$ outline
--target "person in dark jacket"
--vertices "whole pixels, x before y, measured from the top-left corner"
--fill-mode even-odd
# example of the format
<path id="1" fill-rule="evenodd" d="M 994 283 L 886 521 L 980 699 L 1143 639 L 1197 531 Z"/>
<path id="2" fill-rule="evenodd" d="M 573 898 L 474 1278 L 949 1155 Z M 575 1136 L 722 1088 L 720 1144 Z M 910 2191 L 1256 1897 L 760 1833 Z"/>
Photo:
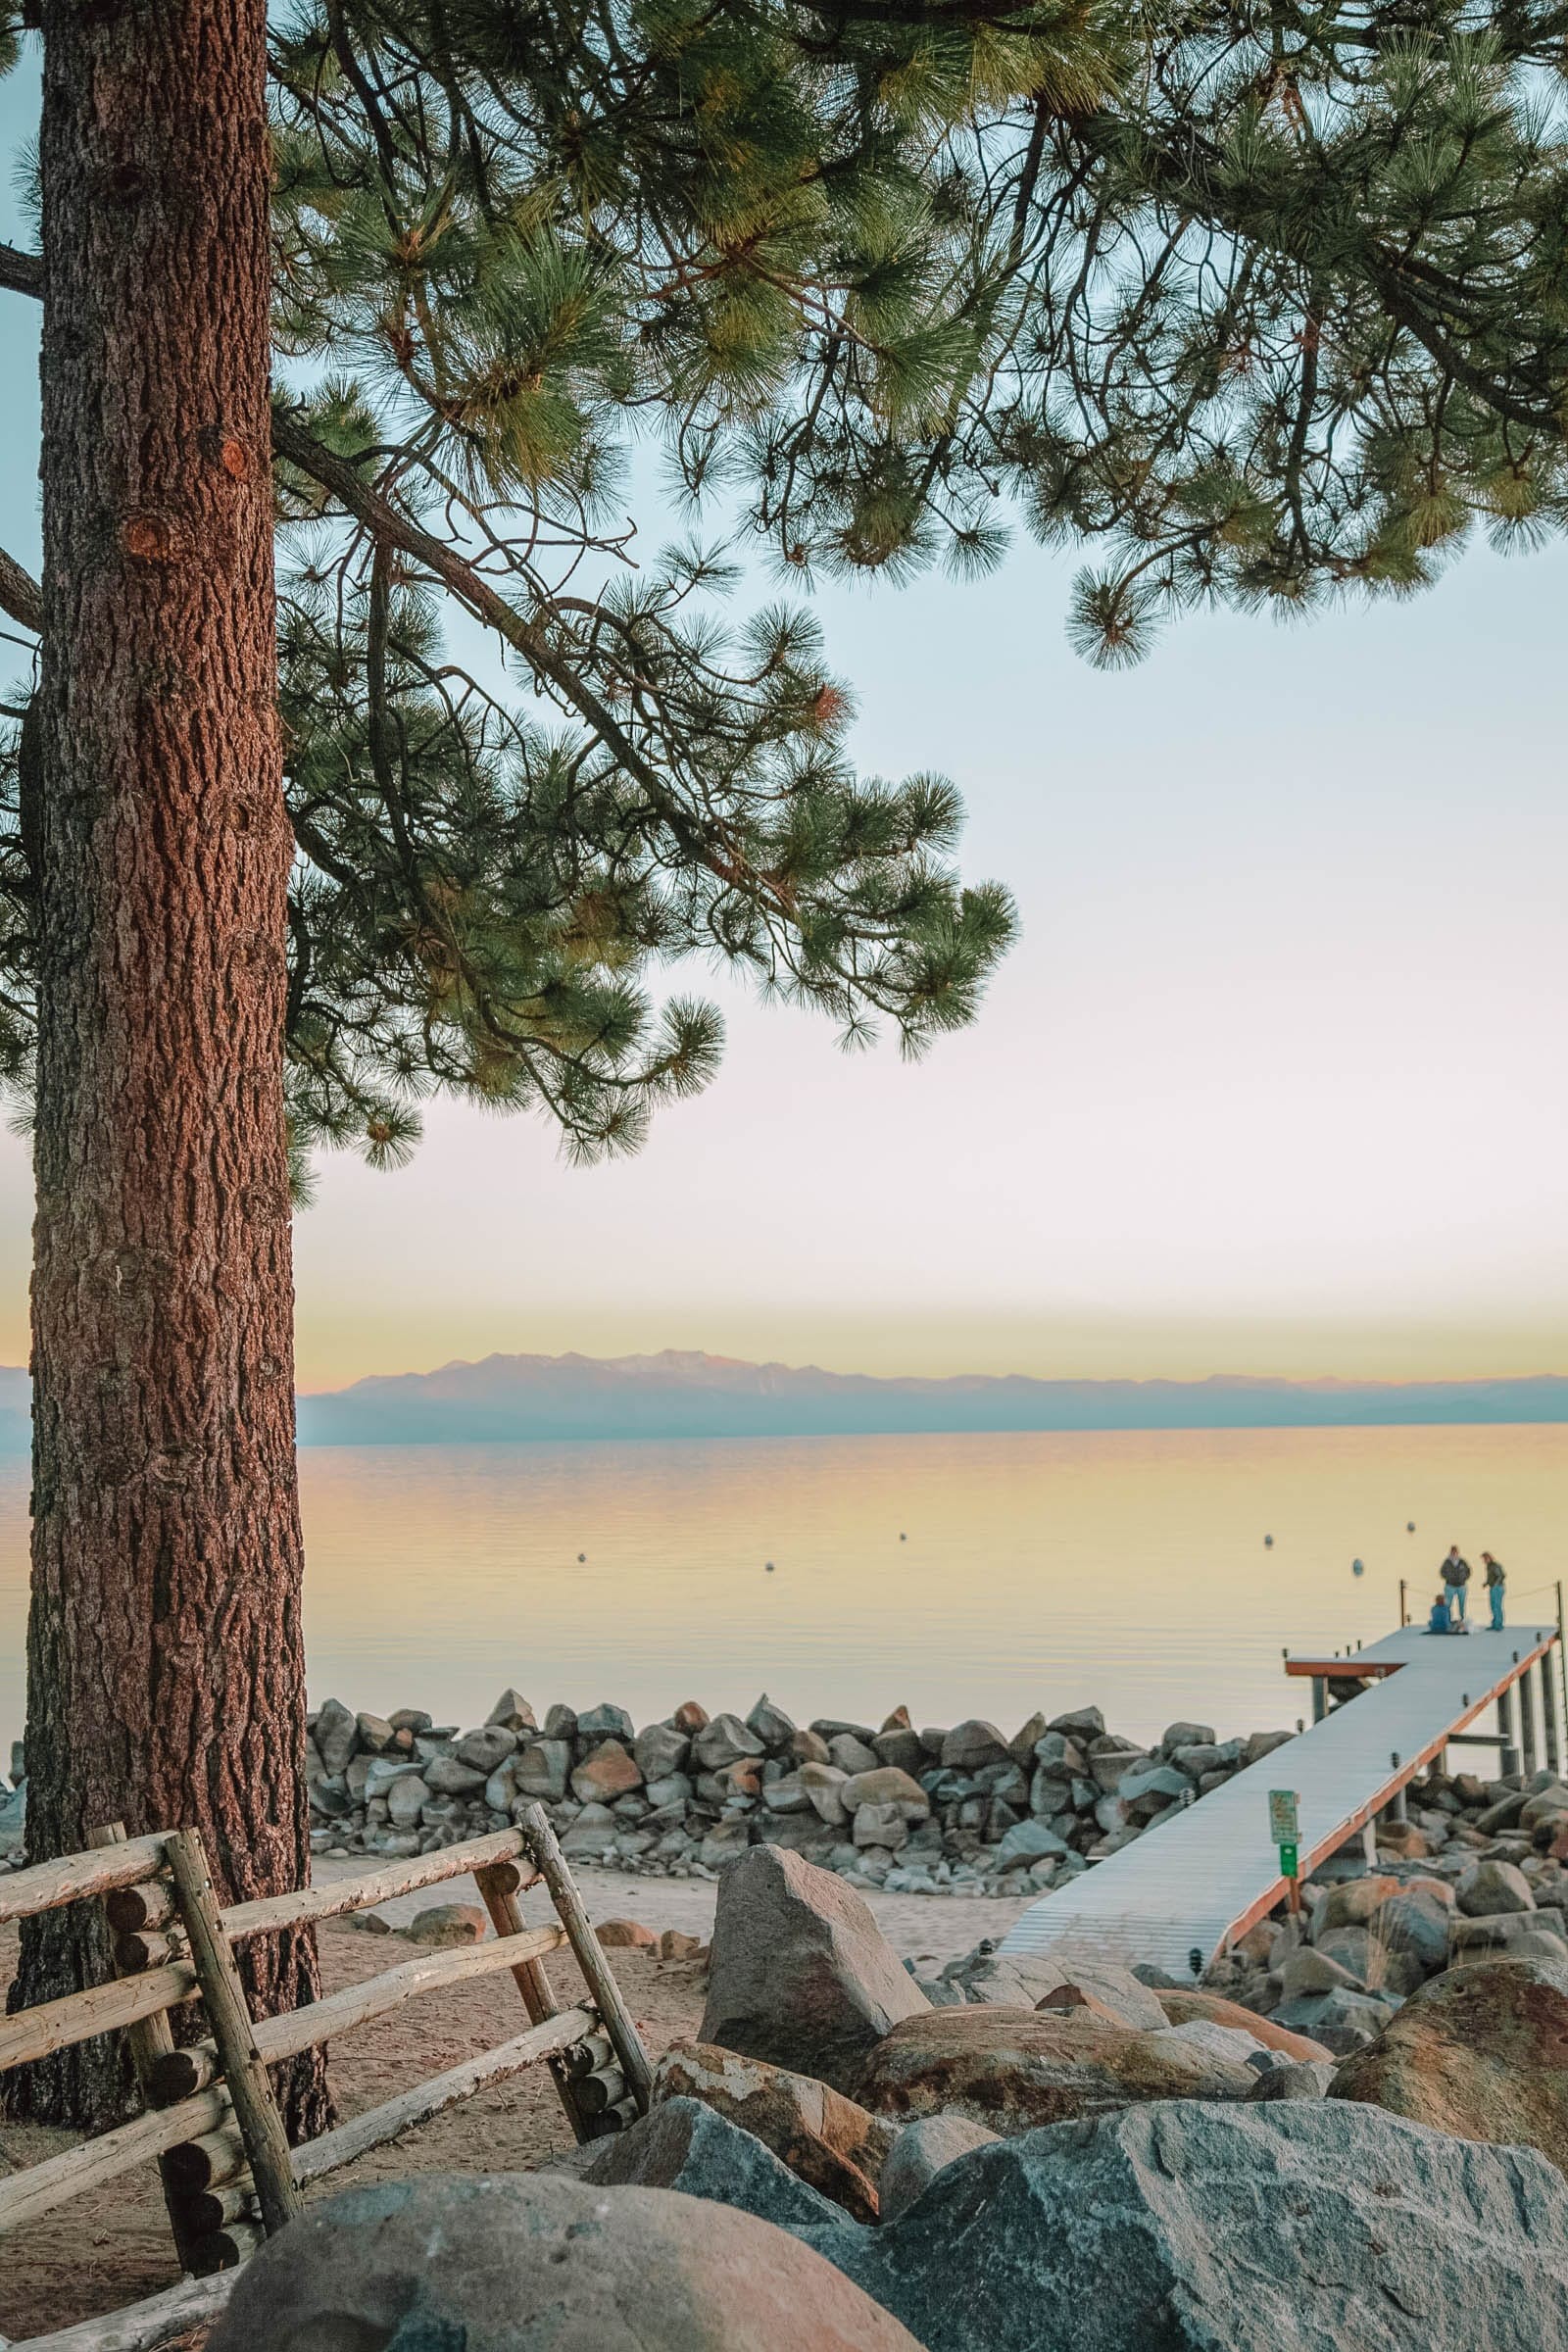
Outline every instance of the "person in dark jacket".
<path id="1" fill-rule="evenodd" d="M 1442 1567 L 1442 1577 L 1446 1590 L 1450 1615 L 1456 1623 L 1463 1624 L 1466 1616 L 1465 1590 L 1471 1575 L 1470 1565 L 1460 1554 L 1457 1544 L 1453 1544 Z"/>
<path id="2" fill-rule="evenodd" d="M 1504 1596 L 1506 1574 L 1501 1564 L 1488 1551 L 1483 1551 L 1482 1557 L 1485 1573 L 1485 1585 L 1491 1607 L 1491 1631 L 1502 1631 L 1504 1623 Z"/>

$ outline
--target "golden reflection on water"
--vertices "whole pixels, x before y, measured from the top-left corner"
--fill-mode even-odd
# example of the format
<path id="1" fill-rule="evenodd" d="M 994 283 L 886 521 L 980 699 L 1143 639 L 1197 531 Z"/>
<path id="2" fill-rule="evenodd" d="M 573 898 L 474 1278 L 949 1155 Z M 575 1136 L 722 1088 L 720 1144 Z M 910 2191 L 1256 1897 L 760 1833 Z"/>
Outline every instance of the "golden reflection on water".
<path id="1" fill-rule="evenodd" d="M 1556 1574 L 1568 1427 L 943 1437 L 303 1450 L 301 1462 L 309 1565 L 307 1619 L 313 1699 L 334 1692 L 356 1707 L 425 1706 L 447 1720 L 477 1721 L 509 1682 L 534 1702 L 618 1700 L 642 1723 L 687 1696 L 744 1711 L 763 1688 L 800 1719 L 826 1713 L 876 1720 L 902 1700 L 927 1724 L 980 1712 L 1011 1732 L 1038 1705 L 1052 1713 L 1094 1699 L 1116 1729 L 1148 1736 L 1182 1714 L 1232 1732 L 1295 1722 L 1306 1693 L 1280 1674 L 1281 1645 L 1340 1648 L 1396 1625 L 1401 1574 L 1424 1602 L 1449 1540 L 1506 1562 L 1515 1616 L 1554 1615 Z M 0 1477 L 0 1737 L 21 1730 L 26 1477 L 23 1466 Z"/>
<path id="2" fill-rule="evenodd" d="M 536 1704 L 617 1699 L 642 1723 L 688 1696 L 744 1710 L 764 1687 L 794 1714 L 879 1719 L 901 1700 L 924 1723 L 982 1712 L 1013 1730 L 1038 1704 L 1053 1712 L 1095 1699 L 1117 1727 L 1142 1736 L 1193 1712 L 1227 1733 L 1295 1720 L 1306 1693 L 1280 1674 L 1281 1645 L 1341 1647 L 1396 1625 L 1401 1574 L 1421 1598 L 1450 1539 L 1507 1563 L 1516 1596 L 1555 1577 L 1568 1429 L 1459 1429 L 1046 1435 L 307 1451 L 301 1455 L 312 1582 L 308 1617 L 315 1698 L 334 1690 L 355 1705 L 426 1704 L 441 1715 L 474 1721 L 512 1681 Z"/>

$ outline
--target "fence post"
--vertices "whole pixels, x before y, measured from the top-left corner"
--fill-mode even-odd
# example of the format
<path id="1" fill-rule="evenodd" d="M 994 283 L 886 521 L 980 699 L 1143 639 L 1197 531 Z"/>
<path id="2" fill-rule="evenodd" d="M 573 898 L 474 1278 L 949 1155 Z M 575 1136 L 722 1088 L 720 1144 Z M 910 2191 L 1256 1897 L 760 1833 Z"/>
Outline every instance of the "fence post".
<path id="1" fill-rule="evenodd" d="M 1535 1675 L 1532 1666 L 1526 1665 L 1519 1678 L 1521 1742 L 1523 1757 L 1523 1770 L 1527 1778 L 1535 1773 L 1538 1759 L 1536 1727 Z"/>
<path id="2" fill-rule="evenodd" d="M 534 1866 L 545 1883 L 618 2062 L 638 2111 L 646 2114 L 651 2102 L 652 2072 L 637 2028 L 603 1952 L 543 1806 L 530 1804 L 518 1823 Z"/>
<path id="3" fill-rule="evenodd" d="M 222 1926 L 202 1840 L 195 1829 L 172 1836 L 167 1851 L 201 1990 L 269 2235 L 276 2232 L 300 2211 L 300 2194 L 292 2176 L 289 2145 L 265 2066 L 256 2045 L 252 2018 L 229 1941 Z"/>
<path id="4" fill-rule="evenodd" d="M 523 1932 L 526 1924 L 518 1899 L 520 1872 L 515 1862 L 503 1862 L 475 1872 L 475 1881 L 497 1936 L 507 1936 Z M 521 1963 L 512 1971 L 531 2022 L 539 2025 L 558 2013 L 558 2004 L 541 1959 Z M 567 2070 L 568 2053 L 562 2053 L 547 2062 L 562 2104 L 579 2145 L 592 2136 L 585 2115 L 578 2104 Z"/>
<path id="5" fill-rule="evenodd" d="M 145 2109 L 161 2105 L 154 2092 L 154 2076 L 158 2061 L 172 2052 L 175 2046 L 168 2013 L 163 2011 L 132 2023 L 126 2030 L 126 2039 Z M 191 2226 L 185 2204 L 172 2176 L 170 2156 L 159 2157 L 159 2171 L 175 2249 L 182 2271 L 194 2272 L 203 2231 Z M 127 1842 L 127 1834 L 122 1821 L 93 1828 L 87 1834 L 87 1846 L 99 1850 Z M 115 1964 L 117 1975 L 122 1974 L 117 1957 Z"/>
<path id="6" fill-rule="evenodd" d="M 1543 1708 L 1543 1723 L 1546 1766 L 1555 1776 L 1561 1769 L 1561 1751 L 1556 1686 L 1556 1652 L 1549 1644 L 1543 1653 L 1540 1661 Z"/>
<path id="7" fill-rule="evenodd" d="M 1497 1727 L 1499 1738 L 1499 1776 L 1505 1779 L 1520 1772 L 1520 1756 L 1514 1734 L 1512 1689 L 1506 1687 L 1498 1692 L 1496 1703 Z"/>

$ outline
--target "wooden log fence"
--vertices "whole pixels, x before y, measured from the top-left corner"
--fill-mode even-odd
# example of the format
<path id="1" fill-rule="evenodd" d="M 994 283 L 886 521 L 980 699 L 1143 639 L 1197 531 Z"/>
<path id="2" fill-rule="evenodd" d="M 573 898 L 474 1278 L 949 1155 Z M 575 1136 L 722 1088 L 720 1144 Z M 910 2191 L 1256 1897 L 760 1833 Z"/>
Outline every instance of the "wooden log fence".
<path id="1" fill-rule="evenodd" d="M 156 2159 L 182 2269 L 200 2277 L 235 2264 L 297 2213 L 302 2189 L 480 2090 L 544 2062 L 578 2140 L 618 2129 L 648 2108 L 651 2071 L 638 2034 L 542 1807 L 529 1807 L 515 1828 L 296 1893 L 220 1907 L 199 1835 L 187 1830 L 129 1839 L 120 1824 L 93 1833 L 93 1849 L 0 1878 L 0 1925 L 83 1899 L 101 1902 L 115 1936 L 115 1979 L 0 2020 L 0 2073 L 95 2035 L 125 2030 L 147 2111 L 129 2122 L 0 2180 L 0 2236 Z M 279 2061 L 365 2025 L 415 1998 L 504 1970 L 512 1973 L 530 2022 L 527 2031 L 398 2094 L 300 2147 L 289 2150 L 267 2070 Z M 495 1932 L 480 1943 L 426 1952 L 295 2011 L 254 2019 L 236 1964 L 235 1947 L 254 1936 L 344 1915 L 473 1871 Z M 569 1948 L 588 1987 L 582 2002 L 560 2009 L 543 1964 L 548 1954 Z M 519 1891 L 543 1879 L 558 1921 L 530 1929 L 519 1908 Z M 170 2018 L 199 1997 L 210 2039 L 177 2041 Z"/>
<path id="2" fill-rule="evenodd" d="M 216 2226 L 180 2202 L 171 2152 L 157 2159 L 166 2204 L 182 2272 L 197 2274 L 206 2266 L 206 2240 Z M 157 2105 L 150 2088 L 157 2065 L 174 2051 L 174 2042 L 168 2013 L 164 2011 L 130 2025 L 125 2034 L 138 2084 L 147 2105 Z M 119 1974 L 139 1973 L 154 1962 L 139 1955 L 132 1959 L 124 1948 L 131 1939 L 116 1934 L 114 1945 L 114 1963 Z M 89 1832 L 89 1843 L 95 1850 L 121 1846 L 128 1842 L 123 1824 L 114 1823 Z M 162 1962 L 184 1956 L 172 1951 L 170 1939 L 158 1935 Z M 139 1889 L 122 1889 L 102 1898 L 107 1915 L 117 1899 Z"/>

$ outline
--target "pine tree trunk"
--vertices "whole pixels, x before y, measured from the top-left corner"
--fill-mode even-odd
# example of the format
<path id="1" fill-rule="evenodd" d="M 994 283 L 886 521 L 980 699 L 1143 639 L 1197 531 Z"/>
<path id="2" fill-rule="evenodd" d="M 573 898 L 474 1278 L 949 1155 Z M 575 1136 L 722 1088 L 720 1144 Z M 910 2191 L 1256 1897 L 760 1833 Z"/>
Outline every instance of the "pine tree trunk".
<path id="1" fill-rule="evenodd" d="M 95 1823 L 200 1827 L 230 1898 L 301 1886 L 308 1866 L 299 1523 L 294 1456 L 290 1204 L 282 1091 L 285 893 L 293 843 L 282 800 L 276 687 L 269 411 L 269 187 L 264 0 L 46 0 L 42 140 L 44 621 L 41 688 L 41 925 L 33 1303 L 34 1482 L 27 1739 L 29 1854 L 77 1849 Z M 113 2052 L 101 2046 L 33 2071 L 20 2095 L 28 2114 L 107 2122 L 121 2088 Z M 79 1983 L 92 1938 L 79 1907 L 30 1924 L 15 1999 L 35 2002 Z M 315 1997 L 315 1947 L 303 1938 L 274 1940 L 253 1962 L 264 2007 Z M 323 2120 L 321 2075 L 307 2063 L 289 2084 L 296 2130 Z"/>

